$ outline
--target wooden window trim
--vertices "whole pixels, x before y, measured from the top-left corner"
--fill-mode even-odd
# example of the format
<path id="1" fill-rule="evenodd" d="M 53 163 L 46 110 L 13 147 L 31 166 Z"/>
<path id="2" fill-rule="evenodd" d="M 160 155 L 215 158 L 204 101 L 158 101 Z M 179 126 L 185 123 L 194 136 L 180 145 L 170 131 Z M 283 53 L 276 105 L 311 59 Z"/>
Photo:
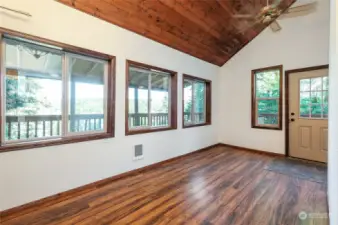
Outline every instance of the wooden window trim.
<path id="1" fill-rule="evenodd" d="M 182 126 L 184 129 L 187 128 L 199 127 L 203 126 L 207 126 L 212 124 L 212 81 L 210 80 L 205 79 L 186 74 L 183 74 L 182 83 Z M 184 79 L 196 80 L 200 81 L 205 82 L 206 86 L 206 108 L 205 123 L 197 124 L 185 125 L 184 120 Z"/>
<path id="2" fill-rule="evenodd" d="M 251 78 L 251 127 L 254 128 L 259 129 L 278 130 L 282 130 L 283 128 L 283 76 L 283 65 L 278 65 L 276 66 L 266 67 L 253 70 L 252 69 Z M 280 94 L 279 98 L 275 98 L 280 100 L 278 106 L 279 110 L 278 115 L 279 116 L 278 121 L 278 128 L 277 126 L 267 125 L 256 125 L 256 105 L 255 84 L 255 74 L 259 72 L 263 72 L 267 70 L 279 70 L 280 75 L 279 80 L 279 86 Z"/>
<path id="3" fill-rule="evenodd" d="M 23 38 L 41 43 L 55 46 L 60 48 L 64 51 L 87 56 L 104 60 L 108 61 L 108 73 L 107 92 L 108 90 L 107 99 L 107 130 L 105 133 L 93 134 L 88 134 L 72 136 L 62 137 L 57 137 L 50 139 L 35 141 L 34 140 L 30 141 L 10 144 L 3 144 L 2 139 L 1 142 L 0 149 L 0 153 L 4 152 L 27 149 L 36 148 L 59 145 L 81 142 L 102 139 L 111 138 L 115 136 L 114 128 L 115 120 L 115 69 L 116 57 L 114 56 L 98 52 L 58 42 L 12 30 L 0 27 L 0 39 L 1 43 L 4 35 L 8 35 Z M 2 54 L 0 57 L 0 65 L 2 65 Z M 0 124 L 2 124 L 3 119 L 0 115 Z M 2 98 L 0 98 L 0 107 L 2 107 Z M 1 129 L 0 129 L 0 140 L 2 137 Z M 0 44 L 0 52 L 2 50 Z M 0 93 L 2 88 L 0 85 Z"/>
<path id="4" fill-rule="evenodd" d="M 126 76 L 125 99 L 125 135 L 132 135 L 148 133 L 164 131 L 173 130 L 177 129 L 177 72 L 146 64 L 130 60 L 126 60 Z M 170 97 L 171 101 L 169 104 L 170 104 L 170 127 L 150 128 L 131 130 L 130 131 L 128 121 L 129 113 L 129 68 L 130 66 L 134 66 L 139 68 L 150 69 L 161 71 L 168 73 L 171 75 Z"/>

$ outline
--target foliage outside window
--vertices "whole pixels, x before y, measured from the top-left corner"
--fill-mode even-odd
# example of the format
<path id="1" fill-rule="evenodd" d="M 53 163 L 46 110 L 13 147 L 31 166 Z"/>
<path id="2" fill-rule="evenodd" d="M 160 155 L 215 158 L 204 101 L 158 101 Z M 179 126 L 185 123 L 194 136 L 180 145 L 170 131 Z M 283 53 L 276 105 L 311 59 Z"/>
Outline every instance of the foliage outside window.
<path id="1" fill-rule="evenodd" d="M 133 134 L 155 131 L 165 129 L 175 128 L 176 115 L 171 112 L 176 110 L 175 104 L 176 100 L 176 93 L 172 93 L 176 88 L 176 73 L 147 65 L 134 62 L 128 60 L 127 82 L 128 80 L 127 101 L 127 121 L 126 134 Z"/>
<path id="2" fill-rule="evenodd" d="M 278 129 L 282 129 L 282 66 L 276 66 L 272 67 L 254 70 L 252 72 L 252 127 L 255 128 Z"/>
<path id="3" fill-rule="evenodd" d="M 108 132 L 107 123 L 108 79 L 108 61 L 66 52 L 61 48 L 7 35 L 2 41 L 3 50 L 2 57 L 2 69 L 4 76 L 2 76 L 2 87 L 4 91 L 2 100 L 5 104 L 2 108 L 2 145 L 8 145 L 18 143 L 42 140 L 76 136 L 80 137 Z"/>
<path id="4" fill-rule="evenodd" d="M 186 127 L 204 125 L 211 123 L 211 82 L 200 78 L 193 77 L 188 75 L 184 75 L 183 80 L 183 126 Z"/>
<path id="5" fill-rule="evenodd" d="M 299 84 L 300 90 L 300 99 L 299 103 L 300 111 L 300 118 L 328 118 L 328 100 L 329 96 L 328 89 L 329 81 L 327 76 L 323 76 L 325 77 L 320 77 L 304 79 L 301 79 Z"/>

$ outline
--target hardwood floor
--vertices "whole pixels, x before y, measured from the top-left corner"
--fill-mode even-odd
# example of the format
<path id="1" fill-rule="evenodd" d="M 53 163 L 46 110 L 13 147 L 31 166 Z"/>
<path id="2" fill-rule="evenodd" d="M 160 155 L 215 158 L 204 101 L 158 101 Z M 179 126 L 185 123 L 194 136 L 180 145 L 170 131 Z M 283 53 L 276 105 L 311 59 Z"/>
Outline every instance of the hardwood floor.
<path id="1" fill-rule="evenodd" d="M 328 224 L 328 219 L 322 218 L 311 218 L 301 221 L 297 215 L 302 211 L 309 212 L 312 217 L 326 215 L 327 207 L 326 184 L 312 182 L 272 172 L 264 169 L 275 157 L 226 147 L 216 147 L 207 151 L 199 152 L 177 160 L 166 163 L 162 166 L 149 171 L 115 181 L 98 189 L 32 212 L 3 221 L 2 225 L 25 224 L 123 224 L 220 224 L 224 225 L 231 224 L 279 225 L 308 224 Z"/>

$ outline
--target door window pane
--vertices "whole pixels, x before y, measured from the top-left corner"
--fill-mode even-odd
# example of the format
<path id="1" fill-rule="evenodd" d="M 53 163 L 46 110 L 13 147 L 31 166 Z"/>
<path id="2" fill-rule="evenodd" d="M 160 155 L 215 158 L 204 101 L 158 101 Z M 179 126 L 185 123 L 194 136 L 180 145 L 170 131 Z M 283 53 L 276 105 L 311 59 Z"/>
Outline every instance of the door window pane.
<path id="1" fill-rule="evenodd" d="M 311 117 L 310 116 L 310 108 L 308 104 L 304 105 L 300 105 L 300 117 L 305 118 Z"/>
<path id="2" fill-rule="evenodd" d="M 325 77 L 323 77 L 323 90 L 328 90 L 329 88 L 329 80 L 327 76 Z"/>
<path id="3" fill-rule="evenodd" d="M 320 104 L 312 104 L 311 107 L 311 117 L 314 118 L 321 118 L 322 116 L 322 105 Z"/>
<path id="4" fill-rule="evenodd" d="M 310 92 L 301 92 L 300 95 L 300 105 L 309 105 L 310 103 Z"/>
<path id="5" fill-rule="evenodd" d="M 317 91 L 315 92 L 311 92 L 311 103 L 314 104 L 321 104 L 322 102 L 322 93 L 321 91 Z"/>
<path id="6" fill-rule="evenodd" d="M 27 140 L 37 138 L 53 137 L 61 135 L 61 124 L 62 84 L 61 79 L 62 75 L 62 57 L 60 52 L 56 50 L 28 43 L 10 39 L 5 39 L 5 54 L 4 67 L 5 75 L 4 79 L 5 85 L 5 107 L 4 111 L 5 117 L 5 141 L 10 141 Z"/>
<path id="7" fill-rule="evenodd" d="M 170 76 L 165 74 L 157 73 L 151 73 L 151 125 L 152 127 L 156 127 L 169 126 L 169 89 Z"/>
<path id="8" fill-rule="evenodd" d="M 324 118 L 328 118 L 328 112 L 329 108 L 328 110 L 328 104 L 324 104 L 323 107 L 323 116 Z"/>
<path id="9" fill-rule="evenodd" d="M 300 96 L 299 106 L 300 108 L 300 117 L 305 118 L 327 118 L 327 114 L 328 112 L 327 108 L 328 102 L 328 77 L 327 76 L 323 77 L 319 77 L 307 79 L 301 79 L 299 84 Z M 309 89 L 307 84 L 311 84 L 311 88 Z"/>
<path id="10" fill-rule="evenodd" d="M 317 91 L 322 90 L 322 77 L 317 77 L 319 78 L 311 78 L 311 91 Z"/>
<path id="11" fill-rule="evenodd" d="M 303 79 L 301 80 L 300 81 L 300 91 L 310 91 L 310 81 L 312 80 L 308 79 Z"/>
<path id="12" fill-rule="evenodd" d="M 323 91 L 323 102 L 324 104 L 328 104 L 329 96 L 328 91 Z"/>
<path id="13" fill-rule="evenodd" d="M 89 59 L 75 56 L 69 56 L 69 80 L 68 105 L 69 120 L 68 124 L 70 133 L 71 132 L 103 131 L 105 128 L 104 120 L 105 114 L 105 66 L 104 62 L 93 61 Z"/>

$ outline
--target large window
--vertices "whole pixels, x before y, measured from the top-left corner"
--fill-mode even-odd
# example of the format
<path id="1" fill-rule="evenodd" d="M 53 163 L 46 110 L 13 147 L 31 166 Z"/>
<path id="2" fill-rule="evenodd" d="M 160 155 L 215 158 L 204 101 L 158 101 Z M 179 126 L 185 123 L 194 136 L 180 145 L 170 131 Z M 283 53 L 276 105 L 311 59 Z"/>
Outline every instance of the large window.
<path id="1" fill-rule="evenodd" d="M 1 125 L 1 150 L 21 148 L 27 148 L 31 146 L 38 147 L 39 143 L 43 145 L 73 142 L 108 137 L 113 135 L 112 126 L 112 118 L 108 118 L 111 113 L 112 107 L 109 102 L 112 95 L 112 78 L 110 74 L 112 59 L 99 58 L 75 53 L 70 53 L 65 48 L 15 36 L 3 35 L 1 40 L 2 44 L 1 65 L 2 74 L 1 81 L 2 102 L 1 109 L 2 118 Z"/>
<path id="2" fill-rule="evenodd" d="M 206 125 L 211 124 L 211 81 L 195 77 L 188 75 L 184 75 L 183 78 L 183 127 L 190 127 Z"/>
<path id="3" fill-rule="evenodd" d="M 127 61 L 127 75 L 126 116 L 127 120 L 126 127 L 126 134 L 135 134 L 149 132 L 172 129 L 176 129 L 177 99 L 177 76 L 175 72 L 147 65 L 131 61 Z"/>
<path id="4" fill-rule="evenodd" d="M 276 66 L 272 67 L 254 70 L 252 72 L 252 128 L 277 129 L 282 129 L 282 80 L 283 82 L 282 73 L 282 66 Z"/>

